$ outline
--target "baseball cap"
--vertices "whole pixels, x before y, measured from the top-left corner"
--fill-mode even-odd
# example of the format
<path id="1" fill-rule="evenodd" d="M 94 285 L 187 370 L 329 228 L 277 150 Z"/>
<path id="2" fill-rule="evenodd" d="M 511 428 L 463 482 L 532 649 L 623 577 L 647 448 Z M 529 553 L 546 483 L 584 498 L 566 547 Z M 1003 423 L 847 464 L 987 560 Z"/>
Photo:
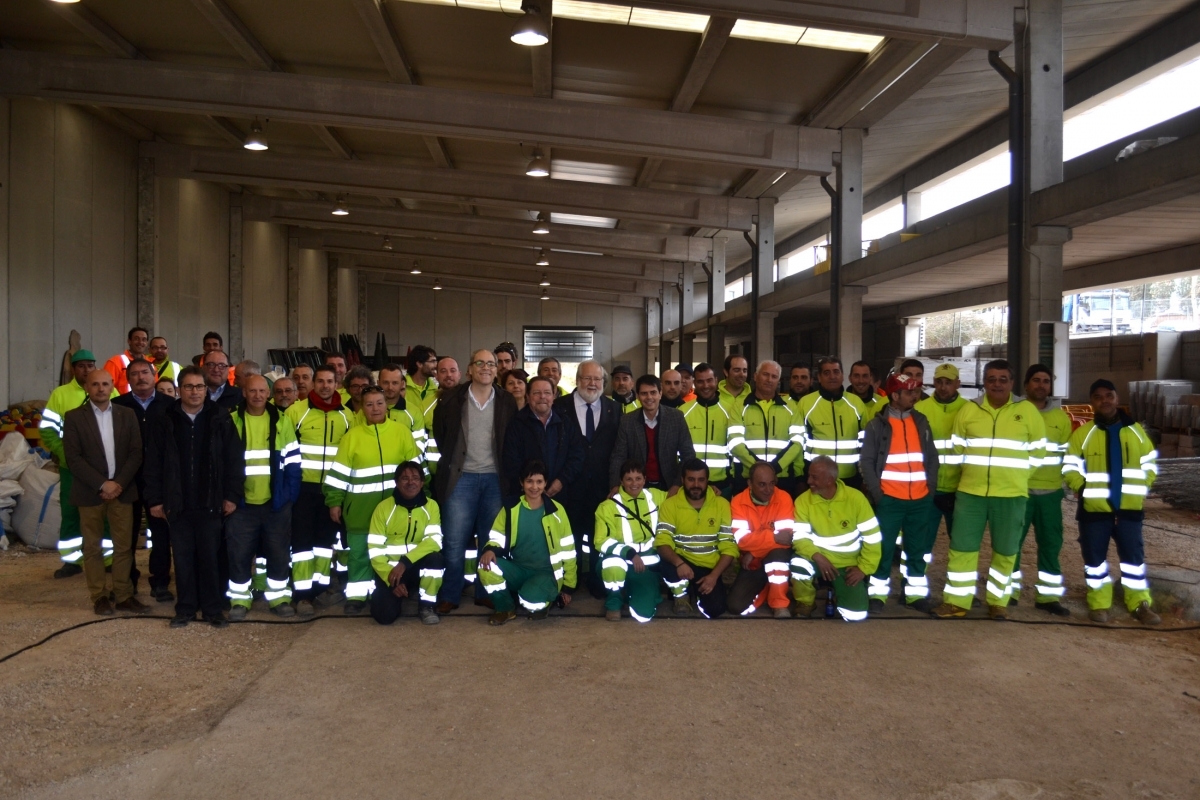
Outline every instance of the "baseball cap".
<path id="1" fill-rule="evenodd" d="M 886 385 L 886 391 L 889 397 L 894 392 L 904 390 L 919 390 L 922 384 L 915 378 L 902 374 L 897 373 L 889 376 Z"/>
<path id="2" fill-rule="evenodd" d="M 97 361 L 94 355 L 91 351 L 84 349 L 80 349 L 71 356 L 71 363 L 74 364 L 83 361 Z"/>
<path id="3" fill-rule="evenodd" d="M 959 378 L 959 371 L 957 367 L 948 363 L 938 364 L 934 371 L 934 378 L 948 378 L 953 380 Z"/>
<path id="4" fill-rule="evenodd" d="M 629 366 L 623 364 L 619 364 L 614 367 L 611 372 L 611 375 L 624 374 L 628 375 L 632 378 L 632 372 Z"/>

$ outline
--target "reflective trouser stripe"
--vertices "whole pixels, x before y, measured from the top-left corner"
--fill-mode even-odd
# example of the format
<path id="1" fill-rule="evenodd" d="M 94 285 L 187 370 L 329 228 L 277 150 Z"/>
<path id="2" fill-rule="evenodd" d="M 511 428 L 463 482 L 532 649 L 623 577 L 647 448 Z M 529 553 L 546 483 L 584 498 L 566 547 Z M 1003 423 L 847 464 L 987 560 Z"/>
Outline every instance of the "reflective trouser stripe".
<path id="1" fill-rule="evenodd" d="M 983 497 L 959 491 L 956 496 L 947 575 L 947 583 L 943 591 L 944 602 L 969 610 L 975 593 L 975 584 L 978 577 L 979 553 L 985 530 L 989 532 L 993 553 L 986 577 L 986 595 L 988 604 L 994 606 L 1006 606 L 1012 594 L 1011 577 L 1019 546 L 1026 505 L 1025 498 Z"/>
<path id="2" fill-rule="evenodd" d="M 861 581 L 855 586 L 851 587 L 846 584 L 845 579 L 846 568 L 838 568 L 834 580 L 835 603 L 839 614 L 844 621 L 862 621 L 866 619 L 869 600 L 867 582 Z M 816 601 L 816 589 L 813 579 L 792 582 L 793 595 L 798 602 L 807 605 L 813 605 Z"/>
<path id="3" fill-rule="evenodd" d="M 1022 578 L 1021 561 L 1021 550 L 1031 527 L 1034 533 L 1037 549 L 1037 565 L 1038 577 L 1036 588 L 1038 602 L 1049 602 L 1064 597 L 1065 591 L 1060 562 L 1060 555 L 1063 543 L 1062 503 L 1065 493 L 1062 489 L 1054 492 L 1032 494 L 1027 498 L 1025 518 L 1013 573 L 1013 597 L 1019 598 Z"/>

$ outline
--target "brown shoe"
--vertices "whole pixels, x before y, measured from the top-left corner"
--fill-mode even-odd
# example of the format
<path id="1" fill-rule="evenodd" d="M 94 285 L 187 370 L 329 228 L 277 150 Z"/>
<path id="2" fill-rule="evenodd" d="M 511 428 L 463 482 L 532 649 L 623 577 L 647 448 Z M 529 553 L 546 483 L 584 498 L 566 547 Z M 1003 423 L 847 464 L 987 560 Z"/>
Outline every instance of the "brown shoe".
<path id="1" fill-rule="evenodd" d="M 114 605 L 116 610 L 130 612 L 137 614 L 142 614 L 147 613 L 151 608 L 147 605 L 142 603 L 135 596 Z"/>
<path id="2" fill-rule="evenodd" d="M 809 618 L 814 610 L 814 606 L 810 604 L 801 603 L 797 602 L 795 609 L 795 616 L 799 618 Z"/>
<path id="3" fill-rule="evenodd" d="M 621 613 L 619 609 L 615 610 L 607 610 L 605 616 L 606 620 L 610 622 L 619 622 L 621 619 Z"/>
<path id="4" fill-rule="evenodd" d="M 961 618 L 967 616 L 967 610 L 953 604 L 944 602 L 932 611 L 932 615 L 937 618 L 943 619 Z"/>
<path id="5" fill-rule="evenodd" d="M 1152 610 L 1148 601 L 1143 601 L 1133 612 L 1133 616 L 1144 625 L 1157 625 L 1161 623 L 1161 617 Z"/>
<path id="6" fill-rule="evenodd" d="M 507 611 L 498 611 L 491 615 L 489 619 L 489 625 L 498 626 L 506 624 L 509 621 L 516 618 L 516 611 L 511 609 Z"/>
<path id="7" fill-rule="evenodd" d="M 459 608 L 458 604 L 451 603 L 447 601 L 439 601 L 435 607 L 435 611 L 440 615 L 447 614 Z"/>
<path id="8" fill-rule="evenodd" d="M 1105 624 L 1109 622 L 1109 613 L 1107 609 L 1094 609 L 1089 611 L 1088 617 L 1090 621 L 1097 623 Z"/>
<path id="9" fill-rule="evenodd" d="M 998 605 L 988 605 L 988 613 L 989 619 L 1000 621 L 1006 621 L 1008 618 L 1006 606 Z"/>
<path id="10" fill-rule="evenodd" d="M 107 616 L 112 616 L 114 612 L 113 604 L 106 595 L 95 602 L 94 607 L 94 612 L 96 615 Z"/>
<path id="11" fill-rule="evenodd" d="M 474 599 L 474 605 L 483 607 L 494 610 L 494 605 L 491 599 L 486 596 L 482 596 Z"/>

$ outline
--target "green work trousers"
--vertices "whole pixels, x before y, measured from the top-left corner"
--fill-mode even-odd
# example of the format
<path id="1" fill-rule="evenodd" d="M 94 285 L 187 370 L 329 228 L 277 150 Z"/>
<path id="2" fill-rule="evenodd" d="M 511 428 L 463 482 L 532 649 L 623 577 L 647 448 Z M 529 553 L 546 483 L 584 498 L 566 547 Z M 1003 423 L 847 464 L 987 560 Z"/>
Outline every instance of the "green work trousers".
<path id="1" fill-rule="evenodd" d="M 497 612 L 509 611 L 515 607 L 513 596 L 515 594 L 522 607 L 531 612 L 546 610 L 557 597 L 560 591 L 553 570 L 548 563 L 544 569 L 533 569 L 520 565 L 508 558 L 498 558 L 488 570 L 479 571 L 480 581 Z"/>
<path id="2" fill-rule="evenodd" d="M 884 495 L 875 509 L 882 535 L 881 559 L 876 573 L 868 578 L 868 593 L 871 599 L 886 600 L 890 593 L 893 556 L 902 530 L 904 561 L 901 566 L 904 583 L 906 602 L 913 602 L 930 594 L 925 573 L 937 529 L 933 522 L 936 510 L 933 504 L 933 494 L 928 494 L 922 499 L 904 500 Z"/>
<path id="3" fill-rule="evenodd" d="M 1012 591 L 1011 576 L 1019 549 L 1027 497 L 985 497 L 959 491 L 956 496 L 946 584 L 944 591 L 944 602 L 969 609 L 975 596 L 978 571 L 979 553 L 985 530 L 990 530 L 993 555 L 989 568 L 986 595 L 988 604 L 994 606 L 1007 606 Z"/>
<path id="4" fill-rule="evenodd" d="M 1034 530 L 1037 549 L 1037 580 L 1036 584 L 1037 602 L 1052 602 L 1061 600 L 1066 591 L 1059 560 L 1064 538 L 1063 529 L 1062 504 L 1065 494 L 1063 489 L 1045 494 L 1030 493 L 1026 507 L 1025 519 L 1012 575 L 1012 596 L 1019 599 L 1022 586 L 1021 550 L 1031 525 Z"/>
<path id="5" fill-rule="evenodd" d="M 850 622 L 864 621 L 868 615 L 868 581 L 864 579 L 854 586 L 849 586 L 845 581 L 847 568 L 837 568 L 833 584 L 836 607 L 843 620 Z M 793 594 L 797 602 L 809 606 L 815 604 L 816 590 L 815 579 L 792 581 Z"/>

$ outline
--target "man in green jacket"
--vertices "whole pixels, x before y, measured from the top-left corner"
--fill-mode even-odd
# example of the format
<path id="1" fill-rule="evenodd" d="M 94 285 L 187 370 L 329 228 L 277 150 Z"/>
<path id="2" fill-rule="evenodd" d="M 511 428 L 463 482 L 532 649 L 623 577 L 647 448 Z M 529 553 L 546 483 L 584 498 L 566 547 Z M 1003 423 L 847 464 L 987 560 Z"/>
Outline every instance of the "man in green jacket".
<path id="1" fill-rule="evenodd" d="M 926 417 L 932 431 L 939 456 L 938 480 L 933 502 L 931 535 L 935 540 L 939 524 L 944 518 L 947 528 L 947 535 L 951 531 L 954 512 L 954 501 L 961 470 L 961 456 L 955 453 L 952 441 L 953 425 L 959 411 L 968 401 L 959 392 L 961 384 L 958 368 L 952 364 L 943 363 L 936 367 L 934 373 L 934 392 L 932 396 L 918 401 L 914 408 Z"/>

